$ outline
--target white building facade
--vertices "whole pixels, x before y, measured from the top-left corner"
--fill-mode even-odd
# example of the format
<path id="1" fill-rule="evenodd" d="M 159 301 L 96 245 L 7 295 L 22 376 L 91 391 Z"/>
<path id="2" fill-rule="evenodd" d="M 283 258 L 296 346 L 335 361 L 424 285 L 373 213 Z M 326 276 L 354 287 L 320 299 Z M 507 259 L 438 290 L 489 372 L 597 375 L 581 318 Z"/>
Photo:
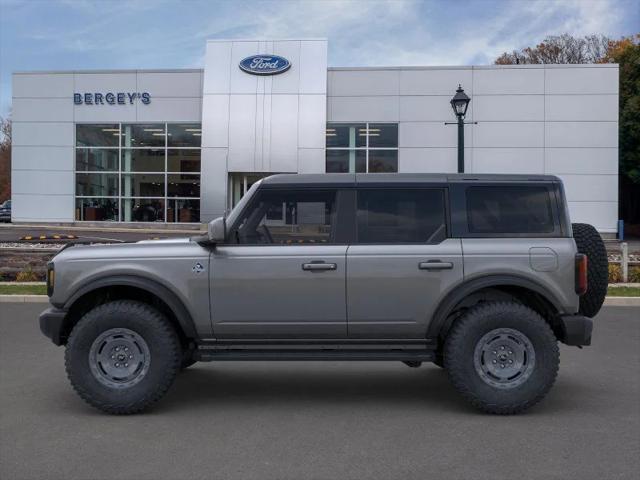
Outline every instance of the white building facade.
<path id="1" fill-rule="evenodd" d="M 374 172 L 457 172 L 457 126 L 444 124 L 455 120 L 449 101 L 460 83 L 471 100 L 465 125 L 465 171 L 471 173 L 510 173 L 555 174 L 564 180 L 572 221 L 592 223 L 603 233 L 616 233 L 618 212 L 618 65 L 542 65 L 430 67 L 364 67 L 328 68 L 326 39 L 301 40 L 209 40 L 203 70 L 171 70 L 28 72 L 13 74 L 12 216 L 14 222 L 152 222 L 163 224 L 206 222 L 228 211 L 255 180 L 273 173 Z"/>

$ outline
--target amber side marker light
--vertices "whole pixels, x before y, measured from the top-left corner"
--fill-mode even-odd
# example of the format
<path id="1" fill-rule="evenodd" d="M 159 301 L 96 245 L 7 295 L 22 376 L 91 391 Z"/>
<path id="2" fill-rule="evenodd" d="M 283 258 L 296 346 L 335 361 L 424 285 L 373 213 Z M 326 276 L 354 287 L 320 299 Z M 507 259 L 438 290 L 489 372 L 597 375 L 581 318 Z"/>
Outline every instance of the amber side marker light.
<path id="1" fill-rule="evenodd" d="M 54 263 L 49 263 L 47 266 L 47 276 L 46 278 L 47 294 L 50 298 L 52 294 L 54 289 L 55 277 Z"/>
<path id="2" fill-rule="evenodd" d="M 588 278 L 587 273 L 588 261 L 588 257 L 584 254 L 577 254 L 575 258 L 575 292 L 579 295 L 583 295 L 587 292 L 588 286 Z"/>

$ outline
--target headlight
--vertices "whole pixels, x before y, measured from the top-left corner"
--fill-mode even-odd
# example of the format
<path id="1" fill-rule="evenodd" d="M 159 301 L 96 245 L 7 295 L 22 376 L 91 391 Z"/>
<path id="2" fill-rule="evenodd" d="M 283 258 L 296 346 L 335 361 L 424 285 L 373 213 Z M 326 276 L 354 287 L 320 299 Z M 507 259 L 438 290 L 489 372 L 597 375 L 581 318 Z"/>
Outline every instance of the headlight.
<path id="1" fill-rule="evenodd" d="M 47 276 L 46 280 L 47 288 L 47 294 L 50 298 L 51 297 L 53 293 L 55 280 L 55 276 L 54 263 L 50 261 L 47 265 Z"/>

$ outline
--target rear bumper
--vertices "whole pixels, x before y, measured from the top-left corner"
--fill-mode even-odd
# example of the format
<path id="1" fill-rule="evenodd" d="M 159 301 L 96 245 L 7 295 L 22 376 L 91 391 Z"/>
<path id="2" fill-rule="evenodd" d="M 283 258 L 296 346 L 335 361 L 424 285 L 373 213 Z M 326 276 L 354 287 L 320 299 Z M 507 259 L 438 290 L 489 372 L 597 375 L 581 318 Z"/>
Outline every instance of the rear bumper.
<path id="1" fill-rule="evenodd" d="M 591 345 L 591 340 L 593 325 L 592 319 L 581 315 L 565 315 L 560 317 L 562 332 L 562 338 L 559 339 L 567 345 L 576 346 L 586 346 Z"/>
<path id="2" fill-rule="evenodd" d="M 67 311 L 53 307 L 51 307 L 40 314 L 39 319 L 40 329 L 43 334 L 50 339 L 56 345 L 62 345 L 63 341 L 62 334 Z"/>

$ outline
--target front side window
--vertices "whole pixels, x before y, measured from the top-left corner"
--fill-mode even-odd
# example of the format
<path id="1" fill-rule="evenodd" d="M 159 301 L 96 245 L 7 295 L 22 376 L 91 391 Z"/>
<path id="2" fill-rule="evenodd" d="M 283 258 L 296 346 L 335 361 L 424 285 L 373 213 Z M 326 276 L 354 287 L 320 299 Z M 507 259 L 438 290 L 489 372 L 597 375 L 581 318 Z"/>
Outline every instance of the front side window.
<path id="1" fill-rule="evenodd" d="M 356 123 L 352 124 L 334 123 L 328 123 L 326 130 L 326 172 L 331 173 L 393 173 L 398 171 L 398 125 L 385 123 Z"/>
<path id="2" fill-rule="evenodd" d="M 357 235 L 358 243 L 365 244 L 402 244 L 407 243 L 430 244 L 437 244 L 446 238 L 446 226 L 444 190 L 435 188 L 431 189 L 359 189 L 357 195 Z"/>
<path id="3" fill-rule="evenodd" d="M 548 188 L 541 186 L 495 186 L 486 186 L 470 187 L 466 189 L 467 222 L 470 233 L 485 234 L 531 234 L 550 233 L 554 231 L 554 223 L 549 192 Z"/>
<path id="4" fill-rule="evenodd" d="M 232 232 L 229 240 L 233 243 L 253 245 L 271 244 L 276 245 L 300 245 L 332 243 L 335 220 L 336 191 L 330 190 L 317 190 L 295 191 L 266 190 L 259 193 L 256 198 L 243 213 Z"/>

